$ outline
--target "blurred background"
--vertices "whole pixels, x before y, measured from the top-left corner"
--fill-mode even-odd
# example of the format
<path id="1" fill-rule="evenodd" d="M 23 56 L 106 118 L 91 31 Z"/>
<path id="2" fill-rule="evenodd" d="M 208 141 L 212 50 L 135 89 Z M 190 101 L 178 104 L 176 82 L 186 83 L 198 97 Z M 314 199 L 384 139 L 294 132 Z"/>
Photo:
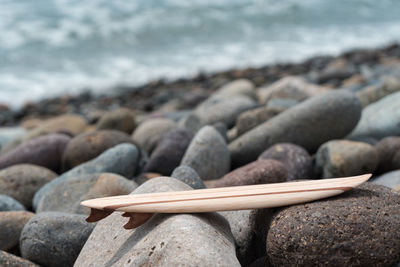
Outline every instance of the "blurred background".
<path id="1" fill-rule="evenodd" d="M 68 93 L 75 94 L 87 90 L 97 93 L 108 93 L 118 86 L 135 86 L 160 78 L 173 79 L 234 68 L 255 67 L 278 62 L 297 62 L 315 55 L 336 55 L 351 48 L 371 48 L 389 44 L 400 40 L 400 1 L 392 0 L 338 0 L 334 1 L 322 0 L 252 0 L 168 0 L 164 1 L 140 0 L 133 1 L 119 0 L 91 0 L 87 1 L 61 0 L 0 0 L 0 101 L 16 109 L 26 102 Z"/>

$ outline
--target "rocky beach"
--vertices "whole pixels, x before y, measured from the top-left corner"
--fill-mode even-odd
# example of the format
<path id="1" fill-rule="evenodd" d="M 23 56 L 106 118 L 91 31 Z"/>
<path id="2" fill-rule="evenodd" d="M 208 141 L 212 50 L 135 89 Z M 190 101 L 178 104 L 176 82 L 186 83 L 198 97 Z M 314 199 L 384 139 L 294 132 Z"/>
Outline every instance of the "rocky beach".
<path id="1" fill-rule="evenodd" d="M 250 266 L 400 266 L 400 45 L 395 43 L 378 49 L 357 49 L 334 56 L 318 56 L 299 63 L 278 64 L 212 73 L 201 73 L 195 77 L 171 81 L 159 80 L 139 86 L 114 88 L 112 93 L 97 96 L 88 91 L 75 95 L 65 95 L 28 103 L 17 109 L 0 104 L 0 266 Z M 89 209 L 80 205 L 81 200 L 120 195 L 188 190 L 353 176 L 366 173 L 374 174 L 368 182 L 344 194 L 322 200 L 279 208 L 190 214 L 158 214 L 136 229 L 126 230 L 121 227 L 128 220 L 116 213 L 97 223 L 85 222 Z"/>

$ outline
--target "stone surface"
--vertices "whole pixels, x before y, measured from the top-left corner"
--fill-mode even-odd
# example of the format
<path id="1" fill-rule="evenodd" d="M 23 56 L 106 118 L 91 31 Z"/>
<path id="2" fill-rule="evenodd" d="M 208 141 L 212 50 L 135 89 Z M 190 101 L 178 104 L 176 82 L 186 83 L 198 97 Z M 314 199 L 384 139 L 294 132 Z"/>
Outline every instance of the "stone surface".
<path id="1" fill-rule="evenodd" d="M 219 178 L 228 172 L 230 168 L 230 156 L 224 138 L 211 126 L 205 126 L 199 130 L 199 131 L 192 140 L 180 164 L 193 168 L 198 174 L 202 180 L 209 180 Z"/>
<path id="2" fill-rule="evenodd" d="M 37 265 L 32 262 L 22 258 L 6 252 L 0 250 L 0 266 L 15 267 L 39 267 L 39 265 Z"/>
<path id="3" fill-rule="evenodd" d="M 327 178 L 351 176 L 374 172 L 374 171 L 378 165 L 379 158 L 376 149 L 372 146 L 366 143 L 344 140 L 332 140 L 322 145 L 317 152 L 316 157 L 316 173 L 323 176 L 323 178 Z"/>
<path id="4" fill-rule="evenodd" d="M 171 177 L 179 180 L 190 186 L 194 189 L 202 189 L 206 188 L 203 182 L 200 177 L 196 172 L 195 170 L 188 166 L 179 166 L 172 172 Z"/>
<path id="5" fill-rule="evenodd" d="M 12 197 L 24 205 L 26 208 L 30 209 L 32 206 L 32 199 L 36 191 L 40 189 L 43 185 L 49 182 L 55 178 L 57 174 L 43 167 L 38 166 L 29 164 L 18 164 L 7 168 L 0 171 L 0 194 L 4 194 L 8 195 Z"/>
<path id="6" fill-rule="evenodd" d="M 5 145 L 15 140 L 16 139 L 22 139 L 26 133 L 26 131 L 24 128 L 20 127 L 0 127 L 0 148 L 1 148 Z"/>
<path id="7" fill-rule="evenodd" d="M 99 120 L 96 125 L 96 129 L 99 130 L 106 130 L 104 129 L 113 130 L 117 130 L 130 134 L 132 133 L 136 126 L 134 117 L 132 111 L 126 108 L 121 108 L 116 110 L 115 110 L 105 113 Z"/>
<path id="8" fill-rule="evenodd" d="M 255 87 L 251 80 L 245 79 L 238 79 L 224 85 L 215 92 L 214 92 L 213 96 L 217 96 L 230 97 L 234 96 L 241 95 L 247 96 L 253 99 L 257 98 L 256 97 Z"/>
<path id="9" fill-rule="evenodd" d="M 17 164 L 28 163 L 45 167 L 59 173 L 62 154 L 65 148 L 70 140 L 70 137 L 62 134 L 51 134 L 36 138 L 20 145 L 4 154 L 0 156 L 0 169 L 1 169 Z"/>
<path id="10" fill-rule="evenodd" d="M 359 99 L 364 107 L 379 100 L 384 97 L 395 92 L 400 91 L 400 80 L 395 77 L 391 76 L 384 76 L 383 78 L 382 76 L 382 81 L 376 85 L 367 86 L 367 87 L 357 92 L 356 94 Z"/>
<path id="11" fill-rule="evenodd" d="M 158 143 L 162 138 L 164 134 L 171 130 L 176 128 L 177 126 L 175 122 L 169 119 L 161 118 L 150 119 L 146 120 L 139 125 L 133 133 L 132 138 L 138 145 L 148 153 L 151 154 L 152 150 L 156 147 Z"/>
<path id="12" fill-rule="evenodd" d="M 250 185 L 272 183 L 276 183 L 283 182 L 287 180 L 287 171 L 282 163 L 278 161 L 274 160 L 264 159 L 266 160 L 258 160 L 236 169 L 222 177 L 222 178 L 206 182 L 207 187 L 220 187 L 235 186 Z"/>
<path id="13" fill-rule="evenodd" d="M 137 148 L 133 145 L 124 143 L 116 146 L 107 150 L 96 158 L 88 162 L 82 164 L 74 168 L 58 177 L 45 185 L 38 191 L 36 193 L 33 200 L 33 208 L 36 210 L 40 200 L 44 195 L 55 187 L 71 177 L 76 177 L 85 174 L 103 173 L 107 172 L 121 175 L 129 179 L 132 178 L 135 173 L 139 153 Z"/>
<path id="14" fill-rule="evenodd" d="M 20 243 L 21 253 L 22 257 L 44 266 L 55 267 L 68 267 L 73 265 L 79 253 L 93 229 L 94 225 L 85 222 L 85 216 L 81 215 L 50 212 L 36 214 L 25 226 L 21 234 Z"/>
<path id="15" fill-rule="evenodd" d="M 350 138 L 367 136 L 372 137 L 379 139 L 389 136 L 393 136 L 400 135 L 400 91 L 389 95 L 383 98 L 376 102 L 369 105 L 363 109 L 361 118 L 357 126 L 351 133 L 349 136 Z"/>
<path id="16" fill-rule="evenodd" d="M 214 97 L 211 97 L 199 105 L 195 110 L 195 115 L 198 116 L 203 126 L 204 125 L 209 125 L 213 124 L 217 122 L 223 122 L 229 127 L 233 126 L 238 115 L 245 111 L 256 107 L 256 102 L 252 99 L 246 96 L 238 95 L 239 96 L 226 97 L 222 97 L 218 96 Z"/>
<path id="17" fill-rule="evenodd" d="M 395 170 L 397 171 L 393 171 L 389 172 L 377 177 L 375 177 L 371 180 L 371 183 L 382 185 L 393 189 L 399 192 L 400 192 L 400 170 Z"/>
<path id="18" fill-rule="evenodd" d="M 24 211 L 2 211 L 0 214 L 0 250 L 7 251 L 14 249 L 18 246 L 20 234 L 24 226 L 34 214 L 30 212 Z"/>
<path id="19" fill-rule="evenodd" d="M 247 111 L 239 115 L 236 122 L 237 135 L 239 136 L 251 129 L 252 129 L 262 123 L 272 118 L 284 110 L 283 108 L 279 108 L 269 107 L 264 106 L 258 108 Z"/>
<path id="20" fill-rule="evenodd" d="M 392 137 L 387 137 L 383 139 L 375 145 L 377 151 L 379 156 L 379 165 L 376 173 L 383 173 L 394 170 L 400 169 L 400 137 L 394 136 Z"/>
<path id="21" fill-rule="evenodd" d="M 55 211 L 80 214 L 89 214 L 90 209 L 80 205 L 80 202 L 89 199 L 128 194 L 134 190 L 138 185 L 134 182 L 129 180 L 119 175 L 108 173 L 103 173 L 99 174 L 86 174 L 79 176 L 74 176 L 61 182 L 43 195 L 38 204 L 36 211 L 37 213 L 47 211 Z"/>
<path id="22" fill-rule="evenodd" d="M 26 208 L 20 203 L 18 201 L 7 195 L 0 194 L 0 212 L 5 211 L 24 211 Z"/>
<path id="23" fill-rule="evenodd" d="M 267 253 L 273 266 L 391 266 L 400 260 L 400 236 L 398 219 L 400 215 L 400 195 L 385 187 L 368 183 L 342 195 L 331 198 L 310 203 L 291 206 L 280 210 L 273 218 L 267 237 Z"/>
<path id="24" fill-rule="evenodd" d="M 62 166 L 64 171 L 68 170 L 90 160 L 96 157 L 106 150 L 115 146 L 122 143 L 130 143 L 135 144 L 131 138 L 128 134 L 119 131 L 111 130 L 99 130 L 101 131 L 96 131 L 82 134 L 75 136 L 68 144 L 63 154 L 62 162 Z"/>
<path id="25" fill-rule="evenodd" d="M 191 113 L 189 113 L 181 118 L 178 123 L 178 126 L 182 128 L 186 129 L 190 131 L 194 134 L 201 128 L 201 124 L 200 120 L 195 114 Z"/>
<path id="26" fill-rule="evenodd" d="M 231 154 L 233 166 L 240 166 L 255 160 L 261 153 L 271 146 L 278 143 L 287 142 L 293 143 L 301 146 L 311 152 L 316 150 L 321 144 L 329 140 L 337 138 L 341 138 L 348 134 L 356 125 L 360 117 L 361 109 L 361 105 L 357 98 L 351 93 L 344 91 L 333 91 L 313 97 L 281 113 L 269 120 L 242 135 L 229 144 L 229 149 Z"/>
<path id="27" fill-rule="evenodd" d="M 273 159 L 281 162 L 285 167 L 287 171 L 287 181 L 295 180 L 300 179 L 308 179 L 313 178 L 313 161 L 311 157 L 307 151 L 303 148 L 297 145 L 288 143 L 281 143 L 272 146 L 261 154 L 258 159 Z"/>
<path id="28" fill-rule="evenodd" d="M 156 214 L 148 221 L 136 229 L 127 231 L 121 227 L 128 220 L 115 213 L 99 222 L 83 248 L 75 264 L 76 267 L 85 266 L 155 266 L 159 265 L 166 266 L 240 266 L 235 254 L 234 241 L 227 222 L 222 216 L 216 213 L 188 214 Z M 166 177 L 160 177 L 151 180 L 143 184 L 135 190 L 133 194 L 156 192 L 161 192 L 185 190 L 190 190 L 189 186 L 175 179 Z"/>
<path id="29" fill-rule="evenodd" d="M 145 172 L 154 172 L 159 173 L 163 175 L 169 176 L 172 172 L 180 163 L 184 155 L 186 150 L 189 145 L 193 135 L 189 130 L 176 128 L 172 130 L 165 134 L 159 143 L 153 151 L 145 168 Z"/>

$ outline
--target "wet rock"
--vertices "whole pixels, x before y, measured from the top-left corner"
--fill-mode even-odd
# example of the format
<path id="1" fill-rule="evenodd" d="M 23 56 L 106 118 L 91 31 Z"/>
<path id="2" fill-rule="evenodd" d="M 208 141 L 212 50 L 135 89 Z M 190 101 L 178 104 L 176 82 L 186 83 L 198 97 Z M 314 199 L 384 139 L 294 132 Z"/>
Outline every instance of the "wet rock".
<path id="1" fill-rule="evenodd" d="M 181 265 L 204 266 L 240 266 L 235 254 L 234 241 L 227 222 L 223 217 L 216 213 L 188 214 L 155 214 L 151 219 L 141 226 L 133 230 L 127 231 L 121 227 L 127 220 L 119 214 L 115 213 L 97 223 L 96 227 L 83 248 L 75 263 L 75 267 L 86 266 L 137 266 L 150 265 L 177 266 Z M 185 190 L 190 190 L 189 186 L 175 179 L 166 177 L 160 177 L 151 180 L 143 184 L 135 190 L 133 194 L 156 192 L 161 192 Z"/>
<path id="2" fill-rule="evenodd" d="M 51 118 L 42 122 L 36 127 L 27 133 L 25 140 L 29 140 L 35 138 L 39 136 L 56 133 L 62 133 L 66 134 L 70 136 L 74 136 L 84 131 L 87 125 L 86 120 L 82 117 L 78 115 L 72 114 L 66 114 L 68 115 L 63 115 Z"/>
<path id="3" fill-rule="evenodd" d="M 30 212 L 24 211 L 4 211 L 0 213 L 0 250 L 9 251 L 14 249 L 15 250 L 19 243 L 20 234 L 24 226 L 34 214 Z"/>
<path id="4" fill-rule="evenodd" d="M 22 257 L 44 266 L 53 266 L 60 267 L 73 265 L 78 255 L 94 227 L 94 224 L 85 223 L 85 216 L 81 215 L 52 212 L 44 212 L 36 215 L 26 224 L 21 233 L 20 244 L 21 253 Z"/>
<path id="5" fill-rule="evenodd" d="M 122 143 L 130 143 L 134 144 L 132 140 L 129 135 L 119 131 L 111 130 L 101 130 L 88 133 L 84 133 L 77 136 L 72 139 L 68 144 L 63 154 L 62 163 L 64 171 L 70 169 L 90 160 L 96 157 L 102 153 L 106 150 L 115 146 Z"/>
<path id="6" fill-rule="evenodd" d="M 204 125 L 209 125 L 213 124 L 217 122 L 223 122 L 229 127 L 233 126 L 238 115 L 239 115 L 243 112 L 256 107 L 256 102 L 252 99 L 246 96 L 240 96 L 224 97 L 214 97 L 210 98 L 199 105 L 195 110 L 195 115 L 198 116 L 203 126 Z"/>
<path id="7" fill-rule="evenodd" d="M 385 187 L 368 183 L 358 188 L 336 197 L 304 204 L 297 205 L 282 209 L 273 218 L 267 237 L 267 254 L 273 266 L 361 266 L 391 266 L 400 259 L 400 237 L 398 217 L 400 216 L 400 195 Z"/>
<path id="8" fill-rule="evenodd" d="M 49 182 L 55 178 L 57 174 L 43 167 L 38 166 L 29 164 L 18 164 L 7 168 L 0 171 L 0 194 L 5 194 L 10 196 L 20 202 L 29 209 L 32 207 L 32 199 L 36 191 L 42 187 L 45 184 Z"/>
<path id="9" fill-rule="evenodd" d="M 287 172 L 284 166 L 281 162 L 274 160 L 258 160 L 253 162 L 234 170 L 222 177 L 222 178 L 206 182 L 207 187 L 220 187 L 235 186 L 250 185 L 259 184 L 274 183 L 283 182 L 287 180 Z"/>
<path id="10" fill-rule="evenodd" d="M 9 253 L 0 250 L 0 266 L 15 267 L 39 267 L 39 265 L 37 265 L 32 262 L 25 259 L 21 258 Z"/>
<path id="11" fill-rule="evenodd" d="M 397 171 L 392 171 L 384 174 L 380 176 L 376 177 L 372 180 L 371 179 L 371 183 L 382 185 L 393 189 L 399 192 L 400 192 L 400 170 L 395 170 Z"/>
<path id="12" fill-rule="evenodd" d="M 241 95 L 247 96 L 253 99 L 257 98 L 256 97 L 255 87 L 253 83 L 249 80 L 245 79 L 237 79 L 223 86 L 213 93 L 212 97 L 219 96 L 226 97 L 230 97 L 234 96 Z"/>
<path id="13" fill-rule="evenodd" d="M 374 147 L 366 143 L 344 140 L 333 140 L 322 145 L 317 152 L 316 157 L 316 169 L 318 174 L 322 174 L 323 178 L 328 178 L 348 176 L 359 175 L 367 173 L 372 173 L 376 169 L 379 160 L 377 151 Z"/>
<path id="14" fill-rule="evenodd" d="M 174 129 L 165 134 L 162 139 L 154 150 L 149 159 L 145 168 L 145 172 L 154 172 L 169 176 L 172 172 L 180 163 L 191 140 L 193 136 L 191 132 L 185 129 L 181 129 L 177 128 L 179 129 Z"/>
<path id="15" fill-rule="evenodd" d="M 55 211 L 80 214 L 89 214 L 90 209 L 80 205 L 80 202 L 89 199 L 128 194 L 134 190 L 138 185 L 134 182 L 129 180 L 119 175 L 108 173 L 102 173 L 100 174 L 88 174 L 80 176 L 72 177 L 63 181 L 44 194 L 43 195 L 38 204 L 36 211 L 37 213 L 47 211 Z"/>
<path id="16" fill-rule="evenodd" d="M 135 172 L 139 153 L 137 148 L 133 145 L 124 143 L 116 146 L 107 150 L 94 159 L 78 166 L 63 174 L 45 185 L 38 191 L 36 193 L 33 200 L 33 208 L 36 210 L 40 200 L 46 194 L 58 185 L 63 183 L 64 181 L 73 177 L 77 177 L 86 174 L 103 173 L 107 172 L 121 175 L 127 178 L 132 178 Z"/>
<path id="17" fill-rule="evenodd" d="M 313 174 L 313 161 L 311 157 L 305 149 L 297 145 L 288 143 L 281 143 L 272 146 L 261 154 L 258 159 L 273 159 L 279 161 L 283 164 L 287 171 L 287 181 L 295 180 L 300 179 L 308 179 L 312 178 Z"/>
<path id="18" fill-rule="evenodd" d="M 398 93 L 391 94 L 385 97 L 374 103 L 369 105 L 363 109 L 361 118 L 357 126 L 351 133 L 348 138 L 362 137 L 366 136 L 381 139 L 388 136 L 393 136 L 400 135 L 400 92 L 396 92 Z"/>
<path id="19" fill-rule="evenodd" d="M 135 119 L 131 110 L 125 108 L 122 108 L 108 112 L 102 116 L 99 120 L 96 125 L 96 129 L 99 130 L 106 130 L 104 129 L 112 130 L 116 130 L 124 132 L 128 134 L 132 133 L 136 126 L 135 121 Z"/>
<path id="20" fill-rule="evenodd" d="M 140 124 L 133 133 L 132 138 L 140 147 L 150 154 L 157 145 L 162 138 L 164 134 L 177 127 L 176 123 L 169 119 L 161 118 L 157 118 L 153 119 L 149 119 Z"/>
<path id="21" fill-rule="evenodd" d="M 265 107 L 266 106 L 254 109 L 244 112 L 240 115 L 239 116 L 236 122 L 237 135 L 239 136 L 253 128 L 272 118 L 284 110 L 283 108 Z"/>
<path id="22" fill-rule="evenodd" d="M 230 156 L 224 138 L 211 126 L 205 126 L 199 130 L 199 131 L 192 140 L 181 162 L 181 165 L 189 166 L 195 170 L 203 180 L 209 180 L 221 177 L 230 170 Z"/>
<path id="23" fill-rule="evenodd" d="M 357 92 L 356 94 L 357 96 L 360 100 L 363 106 L 364 107 L 379 100 L 384 97 L 395 92 L 400 91 L 400 80 L 392 76 L 385 76 L 387 77 L 382 77 L 382 81 L 380 83 L 373 85 L 368 86 L 362 90 Z"/>
<path id="24" fill-rule="evenodd" d="M 198 174 L 191 167 L 185 166 L 179 166 L 172 172 L 171 177 L 179 180 L 190 186 L 194 189 L 202 189 L 206 188 L 203 182 Z"/>
<path id="25" fill-rule="evenodd" d="M 25 207 L 20 203 L 18 201 L 7 195 L 0 194 L 0 212 L 7 211 L 24 211 L 25 209 Z"/>
<path id="26" fill-rule="evenodd" d="M 360 103 L 353 94 L 343 91 L 334 91 L 313 97 L 281 113 L 269 120 L 247 132 L 242 135 L 229 144 L 229 149 L 231 154 L 233 166 L 240 166 L 255 160 L 264 150 L 277 143 L 288 142 L 299 145 L 310 151 L 314 151 L 323 143 L 329 140 L 337 138 L 341 138 L 348 134 L 355 126 L 360 118 L 361 108 Z"/>
<path id="27" fill-rule="evenodd" d="M 385 173 L 389 171 L 400 169 L 400 137 L 394 136 L 392 137 L 387 137 L 378 142 L 375 147 L 378 153 L 379 157 L 379 164 L 378 168 L 377 173 Z"/>
<path id="28" fill-rule="evenodd" d="M 45 167 L 55 172 L 59 172 L 61 163 L 61 158 L 65 148 L 70 140 L 70 137 L 62 134 L 49 134 L 51 135 L 42 136 L 22 144 L 10 151 L 0 156 L 0 170 L 10 166 L 23 163 L 28 163 Z"/>

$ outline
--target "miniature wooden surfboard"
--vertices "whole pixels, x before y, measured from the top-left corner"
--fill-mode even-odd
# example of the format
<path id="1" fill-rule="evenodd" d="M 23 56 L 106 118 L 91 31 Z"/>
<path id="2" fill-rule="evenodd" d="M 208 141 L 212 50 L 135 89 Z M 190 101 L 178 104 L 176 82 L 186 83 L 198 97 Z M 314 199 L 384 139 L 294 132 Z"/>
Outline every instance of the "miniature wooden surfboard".
<path id="1" fill-rule="evenodd" d="M 356 187 L 368 180 L 371 176 L 371 173 L 359 176 L 340 178 L 281 183 L 241 186 L 171 192 L 137 194 L 100 198 L 83 201 L 81 205 L 91 208 L 91 214 L 86 220 L 89 222 L 93 222 L 103 219 L 109 215 L 114 211 L 124 212 L 123 216 L 130 217 L 129 223 L 123 227 L 130 229 L 139 226 L 145 222 L 151 217 L 153 213 L 192 213 L 252 209 L 279 207 L 307 202 L 329 197 L 337 195 Z"/>

